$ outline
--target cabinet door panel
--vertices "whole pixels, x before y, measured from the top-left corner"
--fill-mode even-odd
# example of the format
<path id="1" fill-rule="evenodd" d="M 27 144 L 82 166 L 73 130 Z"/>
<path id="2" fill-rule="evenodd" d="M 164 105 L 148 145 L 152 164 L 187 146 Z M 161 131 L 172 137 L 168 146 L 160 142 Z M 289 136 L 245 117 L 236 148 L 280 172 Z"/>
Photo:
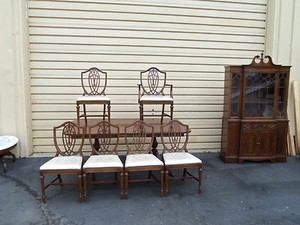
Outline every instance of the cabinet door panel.
<path id="1" fill-rule="evenodd" d="M 243 131 L 241 137 L 240 152 L 240 156 L 243 157 L 247 157 L 255 156 L 257 155 L 258 145 L 258 141 L 257 131 Z"/>
<path id="2" fill-rule="evenodd" d="M 275 147 L 276 141 L 275 139 L 276 135 L 274 130 L 270 130 L 268 131 L 264 131 L 260 132 L 260 138 L 261 136 L 260 144 L 259 155 L 262 156 L 270 156 L 274 155 L 275 151 Z"/>

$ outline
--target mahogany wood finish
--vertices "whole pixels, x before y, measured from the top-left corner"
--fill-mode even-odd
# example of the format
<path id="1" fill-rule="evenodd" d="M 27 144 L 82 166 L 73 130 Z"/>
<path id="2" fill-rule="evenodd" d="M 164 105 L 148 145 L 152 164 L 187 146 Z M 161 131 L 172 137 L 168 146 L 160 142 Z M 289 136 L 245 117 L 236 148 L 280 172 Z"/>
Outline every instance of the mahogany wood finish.
<path id="1" fill-rule="evenodd" d="M 168 123 L 161 126 L 161 141 L 163 148 L 163 160 L 165 164 L 165 194 L 168 195 L 169 189 L 169 180 L 174 179 L 195 179 L 198 183 L 198 192 L 201 193 L 202 171 L 202 161 L 189 153 L 187 148 L 190 130 L 188 125 L 186 125 L 177 120 L 173 120 Z M 175 170 L 177 169 L 183 169 L 182 176 L 173 174 L 170 170 Z M 195 176 L 187 170 L 192 168 L 197 168 L 198 174 Z M 184 154 L 177 154 L 175 153 L 186 153 Z M 171 158 L 166 156 L 171 155 Z M 171 174 L 171 176 L 168 175 Z"/>
<path id="2" fill-rule="evenodd" d="M 83 159 L 82 148 L 83 148 L 85 133 L 85 128 L 79 126 L 75 123 L 68 121 L 58 126 L 53 128 L 53 132 L 54 146 L 56 150 L 55 157 L 51 159 L 40 167 L 41 190 L 42 194 L 42 202 L 45 203 L 46 199 L 45 191 L 49 186 L 54 185 L 61 185 L 59 186 L 68 185 L 77 185 L 79 189 L 79 198 L 82 202 L 82 170 L 81 170 Z M 68 165 L 68 158 L 73 156 L 78 156 L 78 158 L 81 162 L 78 168 L 66 168 Z M 61 177 L 65 174 L 77 175 L 79 181 L 75 182 L 63 182 Z M 45 176 L 46 174 L 58 175 L 45 186 Z M 58 159 L 58 161 L 54 161 Z"/>
<path id="3" fill-rule="evenodd" d="M 123 198 L 123 182 L 124 178 L 123 173 L 123 165 L 121 161 L 118 156 L 117 149 L 119 142 L 119 135 L 120 131 L 119 127 L 114 125 L 109 122 L 105 121 L 100 121 L 100 122 L 88 128 L 89 140 L 90 145 L 92 150 L 91 156 L 83 166 L 84 195 L 84 199 L 87 200 L 87 187 L 88 183 L 95 184 L 116 183 L 120 183 L 120 198 Z M 114 180 L 96 180 L 95 173 L 115 173 Z M 93 142 L 94 137 L 98 142 L 96 148 Z M 92 163 L 90 165 L 90 159 L 97 159 Z M 88 175 L 93 175 L 89 181 L 88 179 Z M 112 156 L 109 158 L 105 157 L 105 155 Z M 99 164 L 99 166 L 95 166 L 95 162 Z M 117 163 L 114 162 L 117 161 Z"/>
<path id="4" fill-rule="evenodd" d="M 125 175 L 125 193 L 124 193 L 126 200 L 128 197 L 128 182 L 137 182 L 156 181 L 160 182 L 160 195 L 163 196 L 164 194 L 164 167 L 163 162 L 153 155 L 151 150 L 154 138 L 154 127 L 144 122 L 145 121 L 138 120 L 129 125 L 125 125 L 125 140 L 127 148 L 127 152 L 125 165 L 124 169 Z M 148 179 L 132 179 L 132 177 L 129 178 L 129 173 L 134 172 L 139 172 L 142 171 L 149 171 Z M 155 177 L 152 173 L 153 169 L 154 170 L 160 171 L 160 180 Z M 134 155 L 137 155 L 136 159 L 130 161 L 130 159 L 135 158 Z"/>
<path id="5" fill-rule="evenodd" d="M 173 107 L 174 102 L 173 97 L 173 85 L 166 83 L 166 73 L 161 71 L 154 67 L 152 67 L 147 70 L 140 73 L 140 84 L 138 84 L 138 99 L 140 114 L 140 120 L 144 120 L 144 117 L 155 116 L 161 116 L 161 123 L 163 123 L 164 115 L 172 119 L 173 119 L 173 111 L 174 105 Z M 144 105 L 162 105 L 162 110 L 160 115 L 148 115 L 144 114 Z M 170 114 L 165 113 L 165 105 L 170 105 Z M 170 91 L 168 96 L 165 95 L 165 90 L 167 87 Z"/>
<path id="6" fill-rule="evenodd" d="M 106 96 L 105 92 L 107 85 L 107 73 L 102 71 L 97 68 L 93 67 L 81 73 L 81 83 L 83 90 L 83 96 L 89 97 L 91 98 L 80 97 L 76 100 L 77 120 L 78 124 L 79 123 L 79 118 L 84 117 L 86 123 L 87 121 L 87 117 L 96 117 L 100 115 L 93 115 L 91 114 L 87 115 L 86 105 L 103 105 L 103 110 L 102 117 L 104 121 L 106 116 L 108 117 L 108 121 L 110 121 L 110 108 L 111 110 L 110 99 Z M 83 114 L 80 114 L 80 105 L 83 105 Z M 106 106 L 107 108 L 107 116 L 106 113 Z"/>
<path id="7" fill-rule="evenodd" d="M 224 104 L 224 109 L 222 125 L 222 143 L 220 155 L 221 159 L 225 162 L 232 163 L 241 163 L 246 160 L 258 161 L 267 160 L 274 162 L 285 162 L 287 151 L 287 136 L 288 128 L 287 109 L 289 81 L 290 66 L 275 65 L 270 56 L 265 56 L 263 53 L 254 57 L 250 65 L 232 66 L 225 66 L 225 73 Z"/>

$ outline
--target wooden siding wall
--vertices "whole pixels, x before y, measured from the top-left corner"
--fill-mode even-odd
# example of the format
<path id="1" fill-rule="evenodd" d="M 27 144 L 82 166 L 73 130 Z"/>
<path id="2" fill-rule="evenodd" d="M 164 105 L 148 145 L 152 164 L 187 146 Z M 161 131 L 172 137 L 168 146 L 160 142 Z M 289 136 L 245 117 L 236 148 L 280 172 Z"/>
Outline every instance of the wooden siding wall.
<path id="1" fill-rule="evenodd" d="M 264 50 L 267 0 L 179 0 L 175 1 L 167 0 L 154 1 L 136 0 L 29 0 L 30 76 L 31 82 L 32 120 L 34 153 L 53 153 L 52 127 L 66 120 L 76 119 L 75 99 L 82 94 L 80 79 L 80 72 L 94 66 L 108 73 L 108 82 L 107 95 L 112 99 L 112 118 L 138 118 L 137 87 L 139 72 L 153 66 L 167 72 L 168 83 L 174 84 L 175 111 L 174 117 L 190 125 L 192 130 L 189 147 L 196 151 L 214 151 L 220 149 L 221 137 L 221 122 L 223 107 L 224 65 L 241 64 L 248 64 L 254 56 Z"/>

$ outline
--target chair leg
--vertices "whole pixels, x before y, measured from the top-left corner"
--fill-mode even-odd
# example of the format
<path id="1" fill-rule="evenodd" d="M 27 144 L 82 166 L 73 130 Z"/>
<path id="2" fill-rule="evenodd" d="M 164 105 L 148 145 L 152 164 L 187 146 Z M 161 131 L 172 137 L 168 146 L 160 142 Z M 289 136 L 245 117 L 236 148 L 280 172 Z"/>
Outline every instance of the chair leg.
<path id="1" fill-rule="evenodd" d="M 42 195 L 41 199 L 43 203 L 46 203 L 45 187 L 44 180 L 44 174 L 40 173 L 41 187 L 41 193 Z"/>
<path id="2" fill-rule="evenodd" d="M 118 172 L 115 172 L 115 174 L 114 179 L 116 185 L 118 178 Z"/>
<path id="3" fill-rule="evenodd" d="M 186 176 L 187 170 L 185 167 L 183 170 L 182 181 L 184 181 Z"/>
<path id="4" fill-rule="evenodd" d="M 110 122 L 111 111 L 111 107 L 110 102 L 107 106 L 108 114 L 108 122 Z"/>
<path id="5" fill-rule="evenodd" d="M 169 171 L 167 170 L 165 170 L 165 196 L 168 196 L 169 188 Z"/>
<path id="6" fill-rule="evenodd" d="M 61 174 L 57 174 L 58 179 L 61 187 L 63 187 L 63 184 Z"/>
<path id="7" fill-rule="evenodd" d="M 163 124 L 163 120 L 164 116 L 165 112 L 164 114 L 165 106 L 163 103 L 162 107 L 161 120 L 161 124 Z"/>
<path id="8" fill-rule="evenodd" d="M 152 172 L 151 169 L 148 173 L 148 183 L 150 183 L 150 180 L 152 176 Z"/>
<path id="9" fill-rule="evenodd" d="M 198 169 L 199 176 L 198 179 L 199 179 L 198 184 L 198 192 L 201 193 L 202 191 L 202 184 L 201 186 L 202 182 L 202 164 Z"/>
<path id="10" fill-rule="evenodd" d="M 124 197 L 124 176 L 123 172 L 120 172 L 120 199 L 123 199 Z"/>
<path id="11" fill-rule="evenodd" d="M 86 109 L 86 105 L 84 103 L 83 106 L 84 112 L 85 124 L 87 124 L 87 120 Z"/>
<path id="12" fill-rule="evenodd" d="M 103 116 L 102 120 L 105 120 L 106 106 L 106 104 L 104 104 L 103 107 L 103 113 L 102 118 Z"/>
<path id="13" fill-rule="evenodd" d="M 84 201 L 87 201 L 87 175 L 85 172 L 83 175 L 83 195 Z"/>
<path id="14" fill-rule="evenodd" d="M 161 185 L 160 188 L 160 196 L 163 197 L 164 195 L 164 170 L 161 170 L 160 177 L 160 181 Z"/>
<path id="15" fill-rule="evenodd" d="M 143 109 L 143 104 L 140 104 L 139 108 L 140 114 L 140 120 L 143 120 L 143 112 L 144 114 Z"/>
<path id="16" fill-rule="evenodd" d="M 78 103 L 77 103 L 76 107 L 77 115 L 77 125 L 81 124 L 80 123 L 79 119 L 80 121 L 80 107 Z"/>
<path id="17" fill-rule="evenodd" d="M 79 199 L 81 203 L 82 201 L 82 175 L 80 174 L 78 175 L 78 179 L 79 193 Z"/>
<path id="18" fill-rule="evenodd" d="M 174 107 L 172 103 L 170 106 L 170 115 L 172 121 L 173 119 L 173 109 Z"/>
<path id="19" fill-rule="evenodd" d="M 128 178 L 129 175 L 127 171 L 125 173 L 125 193 L 124 198 L 127 199 L 128 199 L 128 181 L 129 183 Z"/>
<path id="20" fill-rule="evenodd" d="M 8 171 L 7 170 L 6 168 L 7 168 L 5 159 L 3 157 L 2 160 L 1 159 L 2 162 L 3 172 L 4 174 Z"/>

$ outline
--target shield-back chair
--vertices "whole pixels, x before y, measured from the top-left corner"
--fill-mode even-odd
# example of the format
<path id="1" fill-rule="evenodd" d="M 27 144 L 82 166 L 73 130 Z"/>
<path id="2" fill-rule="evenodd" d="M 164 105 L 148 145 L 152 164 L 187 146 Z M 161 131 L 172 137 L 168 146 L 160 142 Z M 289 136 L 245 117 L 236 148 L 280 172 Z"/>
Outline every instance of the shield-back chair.
<path id="1" fill-rule="evenodd" d="M 77 117 L 77 121 L 78 125 L 81 117 L 84 117 L 86 125 L 87 123 L 87 117 L 98 117 L 100 116 L 92 113 L 87 114 L 86 105 L 103 105 L 102 115 L 100 115 L 104 121 L 107 116 L 109 121 L 110 121 L 110 114 L 111 102 L 110 98 L 106 96 L 105 92 L 107 85 L 107 73 L 100 70 L 97 68 L 93 67 L 81 73 L 81 83 L 83 90 L 83 96 L 77 98 L 76 103 Z M 83 112 L 81 115 L 80 105 L 83 105 Z M 107 115 L 106 114 L 106 106 L 107 108 Z"/>
<path id="2" fill-rule="evenodd" d="M 161 141 L 163 148 L 163 159 L 165 166 L 165 194 L 168 195 L 169 189 L 169 179 L 183 179 L 192 178 L 198 181 L 198 192 L 201 193 L 202 168 L 202 161 L 198 158 L 188 152 L 187 148 L 189 133 L 190 131 L 188 125 L 186 125 L 177 120 L 171 120 L 170 122 L 164 125 L 161 125 Z M 183 173 L 182 176 L 174 174 L 171 170 L 175 170 L 178 169 L 183 169 Z M 192 168 L 196 168 L 198 175 L 196 176 L 187 170 Z"/>
<path id="3" fill-rule="evenodd" d="M 127 150 L 125 165 L 124 169 L 125 173 L 125 198 L 128 199 L 128 182 L 135 182 L 156 181 L 160 183 L 160 195 L 163 196 L 164 194 L 164 165 L 162 161 L 152 154 L 152 146 L 154 138 L 154 127 L 144 122 L 145 121 L 138 120 L 131 124 L 132 125 L 125 126 L 125 139 Z M 139 171 L 149 171 L 148 178 L 146 179 L 132 179 L 132 177 L 129 178 L 129 172 L 137 172 Z M 160 171 L 160 180 L 153 175 L 151 171 Z"/>
<path id="4" fill-rule="evenodd" d="M 85 129 L 72 122 L 67 121 L 69 122 L 65 122 L 59 126 L 53 128 L 53 132 L 54 144 L 56 151 L 56 156 L 43 164 L 40 168 L 41 189 L 42 193 L 42 202 L 46 203 L 46 198 L 45 191 L 49 186 L 54 185 L 77 185 L 79 189 L 79 196 L 80 202 L 82 199 L 82 175 L 81 175 L 83 159 L 82 149 L 84 143 Z M 75 182 L 63 182 L 61 174 L 70 174 L 77 175 L 79 181 Z M 48 174 L 57 175 L 54 179 L 45 186 L 45 175 Z"/>
<path id="5" fill-rule="evenodd" d="M 90 145 L 92 149 L 91 155 L 85 163 L 83 167 L 84 194 L 84 199 L 87 200 L 87 189 L 88 183 L 96 184 L 107 183 L 120 183 L 120 198 L 123 198 L 123 164 L 120 159 L 117 152 L 117 147 L 119 143 L 119 127 L 114 125 L 109 122 L 105 121 L 101 121 L 95 125 L 88 128 L 89 132 L 89 139 Z M 95 173 L 114 173 L 115 175 L 113 180 L 96 180 Z M 93 139 L 97 140 L 93 143 Z M 117 177 L 119 173 L 119 178 Z M 91 175 L 91 177 L 87 176 Z"/>

